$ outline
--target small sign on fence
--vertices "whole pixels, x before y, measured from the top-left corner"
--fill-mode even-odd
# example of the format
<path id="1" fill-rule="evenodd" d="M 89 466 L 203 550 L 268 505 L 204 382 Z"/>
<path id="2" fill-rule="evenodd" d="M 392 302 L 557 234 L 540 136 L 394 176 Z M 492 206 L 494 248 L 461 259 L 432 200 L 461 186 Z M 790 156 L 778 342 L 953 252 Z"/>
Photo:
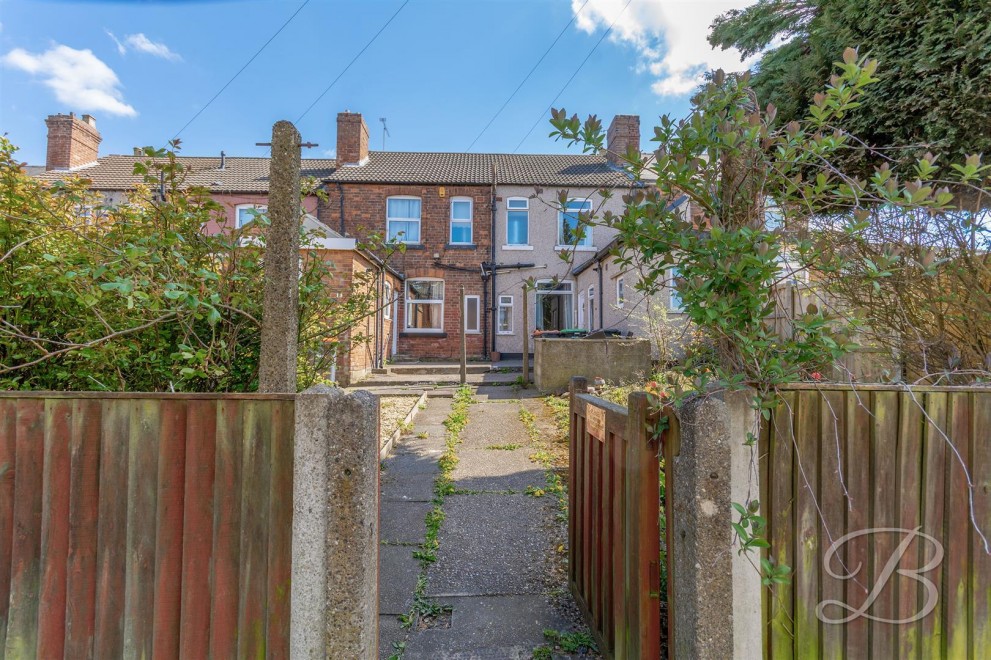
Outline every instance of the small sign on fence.
<path id="1" fill-rule="evenodd" d="M 595 438 L 601 442 L 605 442 L 605 418 L 606 414 L 605 409 L 590 405 L 586 407 L 586 432 L 591 436 Z"/>

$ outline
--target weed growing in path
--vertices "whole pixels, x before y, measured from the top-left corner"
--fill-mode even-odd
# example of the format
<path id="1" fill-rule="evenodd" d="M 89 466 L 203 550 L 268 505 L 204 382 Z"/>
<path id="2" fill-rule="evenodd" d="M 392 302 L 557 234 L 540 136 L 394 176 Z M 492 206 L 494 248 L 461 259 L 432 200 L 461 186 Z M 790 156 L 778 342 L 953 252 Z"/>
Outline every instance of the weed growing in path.
<path id="1" fill-rule="evenodd" d="M 445 497 L 455 492 L 451 475 L 458 462 L 456 450 L 461 441 L 460 434 L 468 423 L 468 409 L 475 401 L 471 388 L 465 386 L 458 389 L 455 393 L 451 412 L 442 424 L 446 427 L 445 442 L 445 450 L 438 462 L 440 473 L 435 480 L 433 506 L 425 517 L 426 529 L 424 541 L 413 553 L 414 558 L 420 561 L 421 566 L 413 596 L 413 602 L 409 612 L 399 617 L 400 622 L 405 628 L 409 628 L 417 621 L 430 623 L 443 614 L 451 612 L 452 608 L 432 601 L 426 597 L 426 571 L 428 566 L 436 560 L 439 547 L 438 537 L 440 528 L 445 518 L 443 507 Z M 398 650 L 398 654 L 393 656 L 398 659 L 402 657 L 402 650 Z"/>
<path id="2" fill-rule="evenodd" d="M 506 444 L 499 444 L 489 445 L 484 448 L 488 450 L 509 451 L 519 449 L 522 445 L 515 443 L 508 443 Z"/>

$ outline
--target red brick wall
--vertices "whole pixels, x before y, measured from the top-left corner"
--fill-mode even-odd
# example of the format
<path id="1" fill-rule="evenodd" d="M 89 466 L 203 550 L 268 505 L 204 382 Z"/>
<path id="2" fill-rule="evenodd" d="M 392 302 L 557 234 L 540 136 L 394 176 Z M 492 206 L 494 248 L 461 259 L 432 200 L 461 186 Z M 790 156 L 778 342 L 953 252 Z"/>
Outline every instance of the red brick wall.
<path id="1" fill-rule="evenodd" d="M 98 148 L 102 138 L 95 126 L 95 121 L 91 124 L 71 114 L 67 115 L 59 114 L 50 116 L 45 120 L 48 128 L 46 163 L 46 170 L 61 169 L 59 170 L 71 169 L 96 162 L 98 157 Z"/>
<path id="2" fill-rule="evenodd" d="M 203 230 L 205 234 L 212 235 L 233 230 L 236 225 L 236 207 L 241 204 L 268 205 L 268 195 L 264 193 L 233 193 L 227 194 L 213 193 L 210 198 L 222 205 L 224 210 L 223 216 L 212 219 L 204 225 Z M 305 212 L 312 215 L 316 215 L 317 200 L 316 196 L 307 196 L 302 201 L 302 206 Z"/>
<path id="3" fill-rule="evenodd" d="M 384 358 L 388 360 L 392 355 L 392 319 L 379 318 L 384 301 L 380 300 L 373 313 L 360 321 L 357 327 L 345 334 L 342 340 L 347 341 L 360 335 L 367 339 L 353 345 L 350 351 L 338 357 L 338 367 L 337 380 L 343 386 L 348 386 L 368 375 L 375 366 L 376 350 L 382 350 Z M 369 270 L 377 270 L 377 265 L 358 252 L 347 250 L 317 250 L 317 256 L 331 265 L 334 278 L 327 283 L 331 293 L 340 296 L 350 295 L 355 277 Z M 387 271 L 384 279 L 391 283 L 394 291 L 400 291 L 402 285 L 398 277 Z M 369 285 L 378 288 L 379 284 L 377 280 L 373 280 Z M 379 320 L 382 324 L 379 332 Z"/>
<path id="4" fill-rule="evenodd" d="M 362 240 L 373 234 L 386 235 L 386 198 L 398 195 L 413 196 L 421 198 L 421 246 L 408 246 L 405 253 L 396 253 L 389 260 L 390 265 L 408 278 L 433 277 L 445 280 L 444 328 L 441 335 L 402 331 L 405 326 L 403 296 L 398 315 L 399 334 L 397 354 L 420 358 L 457 359 L 459 355 L 462 325 L 459 318 L 459 302 L 460 286 L 465 286 L 465 295 L 478 295 L 482 306 L 484 302 L 483 281 L 481 275 L 481 263 L 490 259 L 491 239 L 491 189 L 487 186 L 462 186 L 363 184 L 343 184 L 345 227 L 346 233 Z M 473 237 L 475 248 L 448 247 L 450 225 L 450 203 L 452 197 L 470 197 L 473 201 Z M 327 186 L 328 200 L 318 204 L 318 219 L 340 232 L 340 196 L 336 183 Z M 469 357 L 482 357 L 485 351 L 482 334 L 468 334 L 466 340 Z M 484 329 L 489 324 L 484 308 L 480 319 Z M 463 271 L 444 268 L 440 264 L 469 270 Z"/>
<path id="5" fill-rule="evenodd" d="M 369 142 L 369 132 L 361 114 L 344 112 L 337 115 L 337 145 L 336 158 L 339 163 L 348 164 L 356 164 L 361 162 L 368 156 Z"/>

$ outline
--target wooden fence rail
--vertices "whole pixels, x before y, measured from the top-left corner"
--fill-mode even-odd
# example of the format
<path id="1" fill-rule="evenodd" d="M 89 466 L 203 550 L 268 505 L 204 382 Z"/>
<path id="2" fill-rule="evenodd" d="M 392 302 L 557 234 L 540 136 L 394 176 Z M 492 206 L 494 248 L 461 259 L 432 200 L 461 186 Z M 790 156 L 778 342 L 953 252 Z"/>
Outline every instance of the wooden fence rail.
<path id="1" fill-rule="evenodd" d="M 587 394 L 586 379 L 574 378 L 571 385 L 570 418 L 569 541 L 569 580 L 572 591 L 601 649 L 607 657 L 654 660 L 660 657 L 660 610 L 659 445 L 648 430 L 648 401 L 644 392 L 630 395 L 629 410 Z M 671 449 L 671 443 L 662 443 L 667 454 Z"/>
<path id="2" fill-rule="evenodd" d="M 971 520 L 971 494 L 973 498 L 973 516 L 984 535 L 991 535 L 991 388 L 806 387 L 798 386 L 785 392 L 784 404 L 774 412 L 760 437 L 762 510 L 769 523 L 770 559 L 794 567 L 790 583 L 764 592 L 765 658 L 986 658 L 991 649 L 991 560 Z M 918 580 L 911 574 L 884 574 L 890 560 L 909 573 L 919 570 Z M 933 608 L 927 614 L 927 580 L 937 593 Z M 869 614 L 838 623 L 860 608 Z M 828 550 L 834 542 L 839 549 L 826 564 Z M 899 556 L 901 542 L 911 540 L 904 556 Z M 916 527 L 930 538 L 909 535 Z M 819 605 L 829 601 L 845 603 L 849 610 L 837 605 Z M 975 488 L 968 486 L 964 465 Z"/>
<path id="3" fill-rule="evenodd" d="M 205 395 L 53 394 L 0 392 L 0 649 L 7 658 L 232 657 L 288 657 L 292 526 L 294 403 L 292 395 Z"/>

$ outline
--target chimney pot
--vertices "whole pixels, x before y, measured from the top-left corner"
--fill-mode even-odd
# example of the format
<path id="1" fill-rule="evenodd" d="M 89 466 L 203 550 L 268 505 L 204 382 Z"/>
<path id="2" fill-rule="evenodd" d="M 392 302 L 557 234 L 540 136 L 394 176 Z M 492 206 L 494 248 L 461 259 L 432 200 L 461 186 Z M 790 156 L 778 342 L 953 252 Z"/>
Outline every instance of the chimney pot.
<path id="1" fill-rule="evenodd" d="M 85 115 L 80 120 L 71 111 L 68 115 L 62 114 L 51 115 L 45 119 L 48 130 L 46 164 L 46 170 L 71 170 L 95 163 L 98 159 L 98 148 L 102 139 L 96 127 L 96 120 L 90 115 Z"/>
<path id="2" fill-rule="evenodd" d="M 639 152 L 640 146 L 640 119 L 638 115 L 615 115 L 607 131 L 606 152 L 606 159 L 615 166 L 621 167 L 627 164 L 626 155 L 631 147 Z"/>
<path id="3" fill-rule="evenodd" d="M 133 155 L 136 156 L 142 156 L 143 154 L 143 149 L 140 147 L 134 147 L 133 150 Z"/>
<path id="4" fill-rule="evenodd" d="M 339 164 L 344 165 L 357 165 L 362 164 L 368 159 L 369 137 L 369 131 L 360 113 L 353 113 L 346 111 L 338 114 L 337 121 L 337 142 L 336 157 Z"/>

